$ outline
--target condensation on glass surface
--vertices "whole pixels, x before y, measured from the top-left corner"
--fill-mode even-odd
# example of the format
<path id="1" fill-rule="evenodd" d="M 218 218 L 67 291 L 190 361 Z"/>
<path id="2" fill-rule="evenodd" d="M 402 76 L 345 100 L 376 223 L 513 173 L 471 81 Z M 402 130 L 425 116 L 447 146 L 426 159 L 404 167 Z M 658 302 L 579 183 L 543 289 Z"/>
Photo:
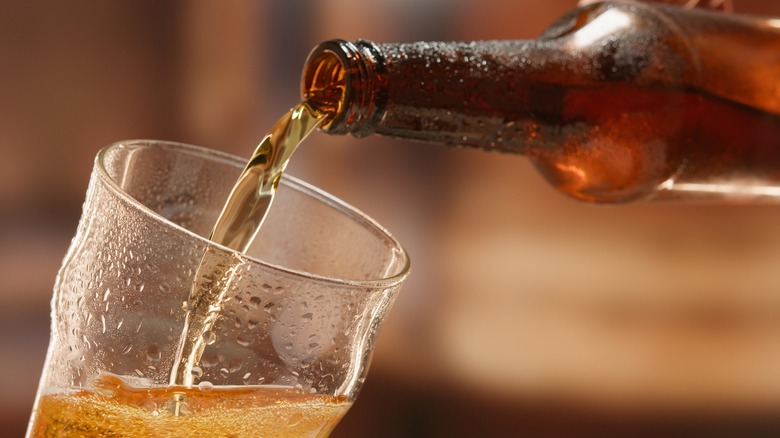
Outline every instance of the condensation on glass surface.
<path id="1" fill-rule="evenodd" d="M 114 148 L 103 157 L 106 173 L 96 172 L 90 183 L 82 219 L 55 285 L 52 340 L 45 382 L 50 391 L 90 386 L 96 376 L 106 372 L 132 379 L 141 386 L 168 384 L 187 309 L 187 300 L 205 253 L 210 261 L 225 266 L 223 277 L 210 280 L 224 286 L 225 293 L 215 326 L 203 335 L 206 346 L 202 358 L 192 370 L 194 385 L 285 385 L 320 394 L 356 394 L 363 380 L 378 326 L 394 298 L 399 282 L 389 282 L 384 287 L 359 284 L 360 280 L 390 278 L 405 269 L 406 259 L 380 227 L 330 202 L 313 201 L 314 189 L 292 182 L 281 184 L 279 210 L 272 212 L 261 237 L 246 256 L 193 236 L 207 234 L 241 167 L 225 158 L 205 167 L 196 150 L 178 151 L 177 161 L 143 144 Z M 115 184 L 141 202 L 143 207 L 118 192 Z M 297 210 L 294 219 L 285 216 Z"/>

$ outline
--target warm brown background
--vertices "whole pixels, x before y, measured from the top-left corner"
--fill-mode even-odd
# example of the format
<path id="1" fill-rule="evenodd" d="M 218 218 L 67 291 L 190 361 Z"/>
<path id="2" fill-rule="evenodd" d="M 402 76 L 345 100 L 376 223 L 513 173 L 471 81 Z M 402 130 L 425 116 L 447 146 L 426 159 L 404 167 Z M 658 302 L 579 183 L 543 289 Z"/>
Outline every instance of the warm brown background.
<path id="1" fill-rule="evenodd" d="M 534 436 L 578 436 L 672 432 L 689 435 L 700 427 L 712 432 L 778 432 L 772 419 L 780 402 L 780 241 L 780 207 L 645 205 L 606 209 L 573 202 L 552 191 L 522 158 L 381 139 L 330 138 L 318 133 L 300 149 L 289 171 L 360 207 L 396 234 L 412 255 L 413 273 L 383 331 L 369 380 L 356 406 L 333 435 L 339 437 L 513 436 L 525 431 Z M 246 156 L 274 120 L 297 101 L 299 71 L 310 47 L 330 37 L 384 41 L 532 38 L 561 13 L 574 6 L 575 0 L 239 1 L 72 0 L 4 2 L 0 8 L 0 312 L 0 427 L 3 436 L 20 436 L 25 428 L 48 341 L 48 303 L 55 274 L 76 226 L 94 154 L 103 145 L 126 138 L 155 138 L 193 143 Z M 780 16 L 780 2 L 737 0 L 736 9 Z"/>

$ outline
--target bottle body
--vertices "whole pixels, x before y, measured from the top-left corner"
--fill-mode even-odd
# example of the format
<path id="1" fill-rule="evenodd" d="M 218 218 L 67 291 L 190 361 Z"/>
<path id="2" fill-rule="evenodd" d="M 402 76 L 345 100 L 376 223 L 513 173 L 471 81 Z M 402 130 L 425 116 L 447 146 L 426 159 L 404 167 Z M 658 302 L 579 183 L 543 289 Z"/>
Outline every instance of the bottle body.
<path id="1" fill-rule="evenodd" d="M 534 41 L 489 41 L 485 42 L 386 44 L 332 42 L 323 51 L 314 51 L 304 71 L 304 96 L 310 96 L 314 81 L 311 65 L 326 53 L 337 54 L 343 44 L 351 47 L 339 62 L 343 88 L 341 111 L 324 130 L 331 133 L 351 133 L 358 136 L 374 133 L 418 140 L 525 154 L 557 189 L 578 198 L 598 202 L 623 202 L 641 198 L 672 197 L 688 192 L 762 194 L 766 187 L 780 184 L 780 31 L 768 21 L 715 13 L 629 3 L 601 3 L 571 11 Z"/>

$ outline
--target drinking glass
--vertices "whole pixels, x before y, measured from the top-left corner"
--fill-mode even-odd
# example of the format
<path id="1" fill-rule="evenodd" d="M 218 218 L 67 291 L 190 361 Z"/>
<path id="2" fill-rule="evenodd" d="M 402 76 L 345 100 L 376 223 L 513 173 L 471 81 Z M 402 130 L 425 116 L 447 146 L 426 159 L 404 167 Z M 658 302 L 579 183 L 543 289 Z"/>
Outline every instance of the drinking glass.
<path id="1" fill-rule="evenodd" d="M 96 158 L 79 226 L 55 281 L 50 344 L 27 436 L 297 436 L 326 436 L 355 399 L 365 378 L 377 332 L 409 270 L 409 258 L 399 243 L 381 226 L 352 207 L 306 183 L 286 176 L 280 182 L 277 198 L 254 244 L 243 255 L 206 239 L 244 163 L 240 158 L 198 147 L 158 141 L 130 141 L 107 146 Z M 206 271 L 227 273 L 218 288 L 224 295 L 215 326 L 202 335 L 206 346 L 200 361 L 192 367 L 193 386 L 173 386 L 169 383 L 188 307 L 188 300 L 202 260 L 209 262 Z"/>

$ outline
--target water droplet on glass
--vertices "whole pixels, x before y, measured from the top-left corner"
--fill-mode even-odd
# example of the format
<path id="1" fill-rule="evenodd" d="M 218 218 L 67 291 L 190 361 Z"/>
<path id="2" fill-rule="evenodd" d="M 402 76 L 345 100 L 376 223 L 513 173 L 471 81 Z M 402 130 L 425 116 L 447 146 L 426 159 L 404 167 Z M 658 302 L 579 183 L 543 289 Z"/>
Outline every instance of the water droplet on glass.
<path id="1" fill-rule="evenodd" d="M 221 377 L 225 378 L 228 377 L 229 373 L 229 370 L 226 368 L 221 368 L 219 371 Z"/>
<path id="2" fill-rule="evenodd" d="M 207 381 L 203 381 L 198 384 L 198 388 L 200 391 L 209 392 L 213 390 L 213 385 L 211 382 Z"/>
<path id="3" fill-rule="evenodd" d="M 146 350 L 146 356 L 148 360 L 155 362 L 159 361 L 161 357 L 161 350 L 159 345 L 155 343 L 153 343 L 148 346 Z"/>
<path id="4" fill-rule="evenodd" d="M 192 374 L 194 378 L 198 379 L 202 377 L 203 373 L 203 369 L 197 366 L 193 366 L 195 367 L 192 367 L 191 374 Z"/>
<path id="5" fill-rule="evenodd" d="M 261 303 L 261 299 L 260 298 L 256 296 L 252 296 L 249 300 L 249 304 L 252 309 L 257 309 Z"/>
<path id="6" fill-rule="evenodd" d="M 248 384 L 249 384 L 249 380 L 251 376 L 251 373 L 246 373 L 242 378 L 242 380 L 245 385 Z"/>
<path id="7" fill-rule="evenodd" d="M 248 347 L 254 343 L 254 340 L 250 338 L 241 335 L 236 338 L 236 342 L 240 345 L 244 347 Z"/>
<path id="8" fill-rule="evenodd" d="M 248 329 L 252 329 L 256 328 L 259 323 L 257 320 L 253 319 L 249 319 L 247 325 Z"/>
<path id="9" fill-rule="evenodd" d="M 107 301 L 109 296 L 111 292 L 110 289 L 106 289 L 103 296 L 103 301 Z"/>
<path id="10" fill-rule="evenodd" d="M 235 373 L 241 370 L 243 363 L 241 359 L 239 358 L 235 358 L 231 360 L 230 361 L 228 365 L 228 371 L 231 373 Z"/>
<path id="11" fill-rule="evenodd" d="M 310 322 L 312 320 L 313 316 L 314 315 L 310 312 L 302 315 L 301 314 L 301 319 L 306 322 Z"/>
<path id="12" fill-rule="evenodd" d="M 210 354 L 206 354 L 202 356 L 201 361 L 201 365 L 204 367 L 209 368 L 214 366 L 218 364 L 218 359 L 216 355 Z"/>

